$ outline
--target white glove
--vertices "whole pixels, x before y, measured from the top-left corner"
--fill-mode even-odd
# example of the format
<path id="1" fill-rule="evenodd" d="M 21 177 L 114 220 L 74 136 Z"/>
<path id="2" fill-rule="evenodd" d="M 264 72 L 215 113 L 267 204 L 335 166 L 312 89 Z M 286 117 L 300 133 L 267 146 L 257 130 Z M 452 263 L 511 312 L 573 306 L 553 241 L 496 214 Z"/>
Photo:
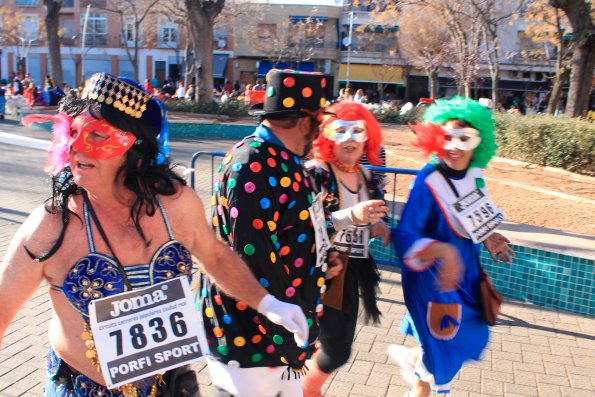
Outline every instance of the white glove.
<path id="1" fill-rule="evenodd" d="M 259 302 L 257 311 L 267 317 L 272 322 L 285 328 L 294 334 L 295 343 L 300 347 L 304 347 L 308 342 L 309 331 L 306 318 L 302 310 L 299 306 L 281 301 L 277 299 L 272 295 L 268 294 Z"/>

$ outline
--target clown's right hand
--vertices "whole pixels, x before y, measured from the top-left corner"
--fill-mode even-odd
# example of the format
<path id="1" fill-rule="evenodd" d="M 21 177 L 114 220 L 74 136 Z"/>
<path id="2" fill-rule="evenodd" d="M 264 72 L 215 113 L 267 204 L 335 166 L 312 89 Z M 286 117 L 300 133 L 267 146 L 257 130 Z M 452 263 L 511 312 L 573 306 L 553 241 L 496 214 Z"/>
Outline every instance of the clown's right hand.
<path id="1" fill-rule="evenodd" d="M 439 263 L 436 282 L 439 289 L 443 292 L 453 291 L 454 290 L 459 289 L 464 269 L 458 250 L 450 244 L 444 244 L 445 247 L 440 257 L 440 263 Z"/>
<path id="2" fill-rule="evenodd" d="M 293 338 L 299 347 L 305 346 L 308 342 L 308 323 L 301 307 L 293 304 L 281 301 L 269 293 L 259 302 L 257 310 L 272 322 L 283 327 L 289 331 L 293 332 Z"/>
<path id="3" fill-rule="evenodd" d="M 386 213 L 389 209 L 385 204 L 384 200 L 367 200 L 359 203 L 351 207 L 351 219 L 354 224 L 373 224 L 381 220 L 386 217 Z"/>
<path id="4" fill-rule="evenodd" d="M 305 346 L 308 342 L 309 331 L 306 317 L 299 306 L 281 301 L 268 293 L 258 304 L 257 311 L 265 316 L 270 321 L 285 328 L 294 334 L 295 343 L 300 347 Z"/>

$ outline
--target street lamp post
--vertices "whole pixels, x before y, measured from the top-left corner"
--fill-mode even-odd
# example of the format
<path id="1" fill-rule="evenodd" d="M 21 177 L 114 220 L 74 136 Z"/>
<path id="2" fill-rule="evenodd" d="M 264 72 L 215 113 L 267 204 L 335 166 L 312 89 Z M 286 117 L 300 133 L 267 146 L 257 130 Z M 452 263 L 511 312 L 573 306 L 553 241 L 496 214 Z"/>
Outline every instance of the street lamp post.
<path id="1" fill-rule="evenodd" d="M 348 46 L 347 61 L 346 76 L 346 84 L 345 88 L 349 88 L 350 78 L 350 62 L 352 43 L 352 36 L 354 17 L 354 11 L 350 11 L 350 20 L 349 27 Z"/>
<path id="2" fill-rule="evenodd" d="M 86 37 L 87 27 L 91 4 L 87 5 L 87 6 L 83 24 L 83 28 L 81 44 L 81 79 L 80 84 L 83 85 L 85 77 L 84 76 L 84 56 Z"/>

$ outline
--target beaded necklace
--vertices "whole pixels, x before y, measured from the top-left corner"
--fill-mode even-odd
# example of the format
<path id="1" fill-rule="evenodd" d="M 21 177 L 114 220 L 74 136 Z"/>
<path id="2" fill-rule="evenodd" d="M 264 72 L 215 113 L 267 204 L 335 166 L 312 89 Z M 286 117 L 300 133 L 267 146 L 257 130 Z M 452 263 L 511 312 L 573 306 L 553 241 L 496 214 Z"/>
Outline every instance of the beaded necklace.
<path id="1" fill-rule="evenodd" d="M 339 169 L 345 172 L 350 173 L 354 173 L 358 171 L 359 169 L 359 164 L 353 165 L 355 166 L 350 166 L 343 163 L 336 159 L 333 160 L 333 165 L 334 165 Z"/>

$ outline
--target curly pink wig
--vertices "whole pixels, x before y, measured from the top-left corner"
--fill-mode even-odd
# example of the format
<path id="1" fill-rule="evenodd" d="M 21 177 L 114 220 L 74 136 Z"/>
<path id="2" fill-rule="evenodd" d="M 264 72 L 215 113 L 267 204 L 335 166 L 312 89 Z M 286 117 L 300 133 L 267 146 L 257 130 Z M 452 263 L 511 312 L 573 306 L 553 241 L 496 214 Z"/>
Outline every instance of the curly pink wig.
<path id="1" fill-rule="evenodd" d="M 365 144 L 364 151 L 371 165 L 382 165 L 379 155 L 382 141 L 382 134 L 380 126 L 374 116 L 369 110 L 359 103 L 347 102 L 343 102 L 332 105 L 325 111 L 335 113 L 337 117 L 330 117 L 325 120 L 320 127 L 320 131 L 323 131 L 328 124 L 337 119 L 348 121 L 354 121 L 361 120 L 365 121 L 368 138 Z M 326 138 L 321 132 L 313 144 L 313 150 L 314 158 L 323 162 L 331 162 L 334 158 L 334 152 L 335 142 Z"/>

